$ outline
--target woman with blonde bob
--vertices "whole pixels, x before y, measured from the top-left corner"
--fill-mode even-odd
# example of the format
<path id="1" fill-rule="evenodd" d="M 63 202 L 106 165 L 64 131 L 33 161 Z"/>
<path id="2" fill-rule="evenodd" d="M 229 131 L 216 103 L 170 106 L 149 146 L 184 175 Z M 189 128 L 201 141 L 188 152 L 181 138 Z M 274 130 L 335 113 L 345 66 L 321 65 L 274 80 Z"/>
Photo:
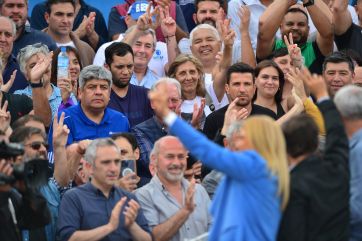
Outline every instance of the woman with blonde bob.
<path id="1" fill-rule="evenodd" d="M 181 115 L 183 119 L 187 121 L 191 121 L 193 116 L 194 108 L 195 103 L 198 107 L 203 106 L 203 112 L 200 118 L 200 128 L 203 128 L 204 123 L 206 118 L 211 112 L 210 108 L 206 102 L 206 93 L 204 81 L 204 76 L 203 67 L 201 63 L 197 58 L 192 55 L 186 54 L 180 54 L 169 67 L 168 76 L 176 79 L 180 82 L 181 86 L 181 92 L 183 101 L 181 105 Z"/>
<path id="2" fill-rule="evenodd" d="M 224 176 L 216 191 L 210 211 L 213 217 L 214 221 L 209 233 L 209 240 L 275 240 L 276 238 L 282 211 L 286 207 L 289 196 L 289 173 L 286 154 L 286 148 L 283 134 L 279 125 L 269 117 L 263 116 L 253 116 L 241 121 L 224 121 L 231 124 L 226 133 L 225 146 L 228 148 L 223 148 L 209 140 L 184 122 L 167 108 L 167 94 L 165 86 L 160 86 L 150 93 L 150 98 L 158 115 L 163 117 L 165 122 L 169 127 L 170 133 L 178 137 L 189 151 L 193 155 L 204 164 L 221 172 Z M 229 108 L 236 104 L 237 100 L 230 104 Z M 226 115 L 234 112 L 229 111 Z"/>

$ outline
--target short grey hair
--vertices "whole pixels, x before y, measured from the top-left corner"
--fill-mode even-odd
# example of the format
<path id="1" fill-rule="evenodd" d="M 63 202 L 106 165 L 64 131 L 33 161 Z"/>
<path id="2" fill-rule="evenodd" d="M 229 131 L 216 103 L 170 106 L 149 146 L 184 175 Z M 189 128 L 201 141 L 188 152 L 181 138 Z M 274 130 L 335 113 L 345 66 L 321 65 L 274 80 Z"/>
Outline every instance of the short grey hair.
<path id="1" fill-rule="evenodd" d="M 342 117 L 349 120 L 362 120 L 362 88 L 358 86 L 352 85 L 347 85 L 338 90 L 334 98 L 334 101 Z"/>
<path id="2" fill-rule="evenodd" d="M 231 139 L 235 134 L 240 132 L 240 131 L 244 126 L 244 121 L 242 120 L 236 120 L 238 121 L 234 121 L 229 127 L 226 132 L 226 136 L 227 140 L 231 140 Z"/>
<path id="3" fill-rule="evenodd" d="M 191 31 L 190 36 L 190 44 L 192 45 L 195 33 L 196 32 L 201 29 L 205 29 L 211 31 L 211 32 L 217 41 L 221 41 L 221 38 L 216 28 L 209 24 L 201 24 L 199 25 L 198 25 Z"/>
<path id="4" fill-rule="evenodd" d="M 25 74 L 26 72 L 26 65 L 28 60 L 33 56 L 40 53 L 45 55 L 46 57 L 49 53 L 49 50 L 47 46 L 43 44 L 39 43 L 37 43 L 35 44 L 26 46 L 19 51 L 17 56 L 17 60 L 20 67 L 21 72 Z"/>
<path id="5" fill-rule="evenodd" d="M 108 83 L 110 88 L 112 85 L 112 75 L 110 71 L 104 67 L 102 66 L 93 65 L 89 65 L 82 69 L 81 73 L 80 71 L 79 81 L 79 85 L 80 89 L 83 89 L 86 83 L 91 80 L 95 79 L 102 80 L 106 80 Z"/>
<path id="6" fill-rule="evenodd" d="M 138 35 L 138 38 L 134 41 L 137 41 L 139 37 L 145 36 L 150 34 L 152 36 L 153 40 L 153 47 L 155 50 L 157 43 L 157 39 L 155 30 L 151 28 L 148 28 L 148 29 L 141 31 L 140 35 Z M 125 31 L 125 36 L 134 30 L 137 26 L 135 25 L 127 29 L 126 33 Z M 133 42 L 132 45 L 134 44 Z"/>
<path id="7" fill-rule="evenodd" d="M 93 166 L 94 166 L 94 163 L 97 157 L 97 152 L 98 148 L 103 147 L 114 147 L 117 152 L 120 153 L 120 149 L 119 148 L 114 141 L 110 138 L 100 138 L 92 141 L 87 148 L 85 153 L 84 156 L 85 161 Z"/>
<path id="8" fill-rule="evenodd" d="M 161 83 L 165 83 L 171 85 L 172 85 L 172 84 L 176 86 L 180 99 L 181 97 L 181 85 L 179 81 L 174 78 L 167 77 L 163 77 L 159 79 L 152 85 L 151 90 L 155 90 L 156 87 Z"/>
<path id="9" fill-rule="evenodd" d="M 3 18 L 9 21 L 11 25 L 12 29 L 12 33 L 15 40 L 16 31 L 17 33 L 16 25 L 14 21 L 8 17 L 4 16 L 0 16 L 0 19 Z"/>

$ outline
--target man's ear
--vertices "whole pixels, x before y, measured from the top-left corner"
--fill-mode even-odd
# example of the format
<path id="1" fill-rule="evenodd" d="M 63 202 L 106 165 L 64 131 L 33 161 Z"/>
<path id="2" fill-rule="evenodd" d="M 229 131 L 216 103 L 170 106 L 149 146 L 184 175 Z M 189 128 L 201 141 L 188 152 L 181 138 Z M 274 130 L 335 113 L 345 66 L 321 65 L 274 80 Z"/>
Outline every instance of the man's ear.
<path id="1" fill-rule="evenodd" d="M 229 143 L 226 137 L 223 139 L 224 146 L 225 148 L 230 149 L 229 147 Z"/>
<path id="2" fill-rule="evenodd" d="M 48 12 L 45 12 L 44 17 L 46 21 L 48 24 L 49 26 L 49 17 L 50 17 Z"/>
<path id="3" fill-rule="evenodd" d="M 193 19 L 195 23 L 196 25 L 197 23 L 197 14 L 195 12 L 193 15 Z"/>
<path id="4" fill-rule="evenodd" d="M 226 94 L 229 94 L 229 84 L 225 84 L 225 90 Z"/>
<path id="5" fill-rule="evenodd" d="M 104 63 L 104 67 L 109 70 L 110 70 L 110 66 L 108 64 Z"/>
<path id="6" fill-rule="evenodd" d="M 140 156 L 140 149 L 137 147 L 134 152 L 134 154 L 135 160 L 139 160 Z"/>

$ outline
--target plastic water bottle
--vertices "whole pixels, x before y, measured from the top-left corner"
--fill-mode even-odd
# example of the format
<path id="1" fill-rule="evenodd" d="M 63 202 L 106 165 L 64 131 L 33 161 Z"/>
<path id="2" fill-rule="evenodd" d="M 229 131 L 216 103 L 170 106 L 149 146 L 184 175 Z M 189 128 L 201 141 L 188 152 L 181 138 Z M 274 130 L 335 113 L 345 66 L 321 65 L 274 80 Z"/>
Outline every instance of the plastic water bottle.
<path id="1" fill-rule="evenodd" d="M 64 47 L 61 47 L 61 51 L 58 56 L 57 61 L 58 59 L 57 72 L 57 79 L 64 78 L 68 78 L 68 73 L 69 59 L 66 53 L 66 47 L 62 46 Z"/>

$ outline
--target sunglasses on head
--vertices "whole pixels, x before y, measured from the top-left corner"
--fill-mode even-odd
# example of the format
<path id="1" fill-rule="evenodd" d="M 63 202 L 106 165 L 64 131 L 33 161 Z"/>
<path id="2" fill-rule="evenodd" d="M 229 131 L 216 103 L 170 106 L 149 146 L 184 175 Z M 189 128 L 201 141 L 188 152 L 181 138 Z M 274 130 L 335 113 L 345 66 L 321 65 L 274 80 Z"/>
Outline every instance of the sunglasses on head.
<path id="1" fill-rule="evenodd" d="M 47 150 L 49 145 L 47 144 L 49 143 L 38 141 L 37 142 L 33 142 L 25 145 L 25 146 L 29 146 L 34 150 L 39 150 L 41 147 L 42 144 Z"/>

